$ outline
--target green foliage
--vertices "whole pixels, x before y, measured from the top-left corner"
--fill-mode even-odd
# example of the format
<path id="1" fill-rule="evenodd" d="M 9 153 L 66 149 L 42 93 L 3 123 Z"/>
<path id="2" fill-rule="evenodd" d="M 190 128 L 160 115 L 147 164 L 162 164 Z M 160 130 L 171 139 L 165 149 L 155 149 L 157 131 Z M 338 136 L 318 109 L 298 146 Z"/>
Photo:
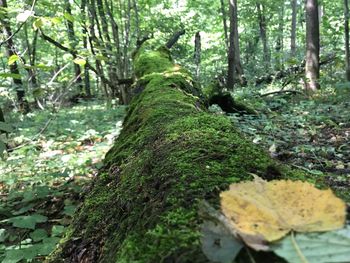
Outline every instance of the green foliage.
<path id="1" fill-rule="evenodd" d="M 124 112 L 124 108 L 111 109 L 107 110 L 95 103 L 89 103 L 66 109 L 54 114 L 48 111 L 34 112 L 24 116 L 13 114 L 7 115 L 9 123 L 2 126 L 6 131 L 11 131 L 8 140 L 9 147 L 13 148 L 11 152 L 4 155 L 6 159 L 0 161 L 0 182 L 3 198 L 0 207 L 0 262 L 25 262 L 40 261 L 46 256 L 51 253 L 64 233 L 79 202 L 79 197 L 85 184 L 92 178 L 97 169 L 101 167 L 101 160 L 121 128 L 121 122 Z M 48 121 L 51 123 L 42 131 Z"/>
<path id="2" fill-rule="evenodd" d="M 302 263 L 306 262 L 313 263 L 325 263 L 348 262 L 350 261 L 350 228 L 348 225 L 346 228 L 334 231 L 319 233 L 298 234 L 294 236 L 289 236 L 283 239 L 273 246 L 273 251 L 291 263 Z"/>

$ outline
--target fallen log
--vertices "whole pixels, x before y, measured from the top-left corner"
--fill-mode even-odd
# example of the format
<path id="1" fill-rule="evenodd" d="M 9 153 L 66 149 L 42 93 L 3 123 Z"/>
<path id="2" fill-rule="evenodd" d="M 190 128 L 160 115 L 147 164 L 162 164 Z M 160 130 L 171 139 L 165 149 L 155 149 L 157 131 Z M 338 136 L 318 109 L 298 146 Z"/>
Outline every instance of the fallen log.
<path id="1" fill-rule="evenodd" d="M 209 262 L 201 251 L 200 238 L 200 225 L 202 221 L 197 212 L 197 202 L 203 199 L 217 206 L 219 192 L 228 188 L 230 183 L 252 179 L 251 172 L 265 179 L 288 178 L 305 178 L 305 172 L 288 168 L 271 159 L 267 153 L 246 139 L 225 116 L 210 114 L 207 110 L 205 101 L 189 73 L 173 63 L 168 49 L 164 47 L 156 49 L 148 48 L 146 41 L 134 57 L 136 85 L 139 89 L 129 107 L 122 132 L 106 156 L 104 167 L 100 172 L 87 195 L 83 204 L 76 213 L 68 232 L 58 248 L 47 261 L 54 262 Z M 266 257 L 266 261 L 258 262 L 276 262 Z"/>

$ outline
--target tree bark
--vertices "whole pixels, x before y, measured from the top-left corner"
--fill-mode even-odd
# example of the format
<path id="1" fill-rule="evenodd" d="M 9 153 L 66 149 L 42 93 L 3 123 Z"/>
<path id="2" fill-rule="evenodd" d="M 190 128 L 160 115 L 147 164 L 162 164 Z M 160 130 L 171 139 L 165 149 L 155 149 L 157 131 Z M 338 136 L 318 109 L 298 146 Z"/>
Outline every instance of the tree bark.
<path id="1" fill-rule="evenodd" d="M 278 33 L 276 47 L 277 58 L 276 59 L 276 64 L 275 66 L 277 70 L 280 70 L 284 68 L 284 24 L 284 6 L 283 3 L 280 7 L 279 14 L 279 20 Z"/>
<path id="2" fill-rule="evenodd" d="M 345 43 L 345 57 L 346 75 L 346 80 L 349 81 L 350 81 L 350 61 L 349 38 L 349 9 L 348 0 L 344 0 L 344 25 Z"/>
<path id="3" fill-rule="evenodd" d="M 224 0 L 220 0 L 221 8 L 221 13 L 223 24 L 224 33 L 226 49 L 228 49 L 229 45 L 228 31 L 227 20 L 226 10 L 225 7 Z"/>
<path id="4" fill-rule="evenodd" d="M 297 0 L 292 0 L 291 4 L 292 8 L 292 15 L 291 32 L 291 47 L 290 45 L 291 55 L 293 57 L 295 57 L 296 53 L 296 29 L 297 13 L 297 9 L 298 5 Z"/>
<path id="5" fill-rule="evenodd" d="M 168 49 L 164 47 L 149 52 L 145 42 L 134 57 L 134 65 L 139 81 L 134 85 L 140 89 L 133 99 L 124 122 L 123 129 L 111 150 L 107 153 L 103 167 L 87 194 L 84 203 L 77 212 L 64 240 L 47 262 L 195 262 L 208 262 L 201 250 L 200 239 L 200 225 L 202 221 L 198 214 L 198 201 L 204 199 L 213 204 L 217 204 L 219 192 L 228 188 L 230 183 L 252 178 L 251 172 L 265 178 L 302 178 L 306 173 L 291 170 L 271 159 L 266 152 L 247 140 L 232 124 L 228 118 L 208 113 L 204 102 L 201 98 L 201 91 L 191 82 L 188 73 L 172 62 Z M 277 262 L 264 260 L 259 262 Z"/>
<path id="6" fill-rule="evenodd" d="M 237 64 L 236 58 L 237 58 L 235 54 L 235 37 L 236 31 L 234 27 L 236 22 L 235 19 L 235 3 L 233 0 L 229 0 L 229 7 L 230 27 L 229 39 L 228 58 L 228 62 L 227 83 L 227 89 L 229 90 L 233 90 L 235 82 L 235 76 L 236 62 Z"/>
<path id="7" fill-rule="evenodd" d="M 201 54 L 201 39 L 200 32 L 197 32 L 195 35 L 195 47 L 194 56 L 194 60 L 196 67 L 195 76 L 197 81 L 199 82 L 200 80 L 200 72 Z"/>
<path id="8" fill-rule="evenodd" d="M 263 4 L 259 3 L 257 3 L 258 18 L 259 20 L 260 37 L 263 45 L 263 59 L 266 69 L 269 70 L 270 68 L 271 61 L 269 45 L 268 44 L 267 29 L 267 25 L 265 13 L 265 7 Z"/>
<path id="9" fill-rule="evenodd" d="M 16 61 L 10 65 L 9 66 L 11 74 L 14 74 L 18 76 L 13 78 L 13 84 L 14 82 L 17 97 L 17 101 L 20 109 L 24 112 L 28 112 L 29 111 L 28 104 L 25 99 L 25 92 L 18 65 Z M 12 32 L 11 27 L 9 23 L 8 18 L 6 13 L 4 13 L 3 17 L 0 18 L 0 22 L 2 25 L 2 30 L 5 36 L 8 38 L 6 44 L 6 52 L 9 59 L 12 55 L 16 55 L 14 43 L 12 37 Z M 4 10 L 7 10 L 8 6 L 7 4 L 7 0 L 0 0 L 0 7 L 4 8 Z"/>
<path id="10" fill-rule="evenodd" d="M 306 89 L 309 91 L 313 91 L 318 90 L 320 86 L 318 81 L 319 79 L 319 54 L 320 50 L 319 39 L 319 28 L 318 5 L 318 0 L 306 0 L 306 61 L 305 73 L 306 77 Z"/>
<path id="11" fill-rule="evenodd" d="M 82 0 L 81 3 L 80 9 L 81 15 L 82 28 L 83 40 L 83 45 L 86 50 L 88 50 L 88 38 L 87 33 L 88 35 L 87 24 L 87 20 L 86 16 L 87 12 L 87 1 L 89 0 Z M 91 93 L 90 74 L 89 69 L 85 64 L 84 67 L 84 83 L 85 93 L 87 97 L 91 97 Z"/>
<path id="12" fill-rule="evenodd" d="M 73 22 L 68 19 L 66 20 L 67 28 L 67 33 L 71 49 L 76 49 L 78 42 L 75 35 L 74 26 Z M 74 63 L 75 81 L 77 84 L 79 91 L 80 94 L 82 94 L 84 89 L 84 83 L 82 78 L 82 74 L 81 69 L 79 64 Z M 65 3 L 65 12 L 72 17 L 73 17 L 71 7 L 69 0 L 65 0 L 64 5 Z M 73 54 L 73 59 L 77 58 L 76 53 L 76 51 L 74 56 Z"/>

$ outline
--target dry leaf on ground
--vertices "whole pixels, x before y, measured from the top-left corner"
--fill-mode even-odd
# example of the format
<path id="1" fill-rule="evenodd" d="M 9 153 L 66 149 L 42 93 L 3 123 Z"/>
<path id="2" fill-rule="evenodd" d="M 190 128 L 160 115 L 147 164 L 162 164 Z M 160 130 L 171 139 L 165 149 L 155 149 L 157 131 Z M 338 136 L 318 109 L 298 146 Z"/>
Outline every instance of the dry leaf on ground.
<path id="1" fill-rule="evenodd" d="M 338 229 L 344 226 L 346 215 L 346 205 L 342 200 L 334 196 L 331 190 L 320 190 L 316 188 L 311 184 L 306 182 L 285 180 L 278 180 L 267 182 L 256 176 L 254 181 L 245 182 L 237 184 L 232 184 L 229 191 L 225 191 L 221 193 L 221 205 L 223 213 L 227 217 L 234 228 L 239 232 L 250 235 L 263 235 L 268 242 L 280 239 L 292 230 L 299 232 L 303 232 L 326 231 Z"/>

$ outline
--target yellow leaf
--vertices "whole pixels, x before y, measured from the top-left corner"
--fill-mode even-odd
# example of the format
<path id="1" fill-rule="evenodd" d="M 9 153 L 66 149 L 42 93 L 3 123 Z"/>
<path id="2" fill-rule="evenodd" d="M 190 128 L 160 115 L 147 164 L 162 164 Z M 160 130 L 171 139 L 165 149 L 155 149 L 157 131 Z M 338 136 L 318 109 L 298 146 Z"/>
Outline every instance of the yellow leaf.
<path id="1" fill-rule="evenodd" d="M 76 60 L 75 58 L 73 62 L 76 64 L 81 65 L 79 66 L 84 66 L 86 64 L 86 60 L 81 58 L 76 58 Z"/>
<path id="2" fill-rule="evenodd" d="M 320 190 L 316 188 L 311 184 L 306 182 L 285 180 L 278 180 L 267 182 L 256 176 L 254 181 L 232 184 L 229 191 L 225 191 L 220 194 L 221 198 L 221 207 L 224 214 L 230 221 L 231 225 L 240 232 L 250 235 L 262 235 L 268 242 L 278 240 L 291 231 L 304 232 L 327 231 L 337 229 L 344 226 L 346 215 L 346 205 L 342 200 L 334 196 L 331 190 Z"/>

